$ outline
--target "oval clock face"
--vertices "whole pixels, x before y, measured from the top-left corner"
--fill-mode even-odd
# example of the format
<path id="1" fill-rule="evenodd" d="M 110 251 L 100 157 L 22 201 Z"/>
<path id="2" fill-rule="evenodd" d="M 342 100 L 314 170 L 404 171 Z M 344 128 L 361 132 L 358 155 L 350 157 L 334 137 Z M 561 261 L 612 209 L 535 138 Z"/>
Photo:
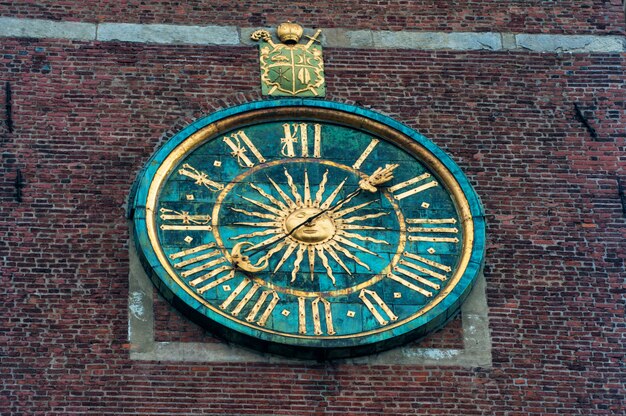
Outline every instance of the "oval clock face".
<path id="1" fill-rule="evenodd" d="M 389 118 L 356 107 L 315 100 L 283 100 L 249 104 L 216 113 L 198 121 L 179 133 L 155 154 L 142 173 L 136 193 L 134 209 L 135 236 L 144 265 L 165 297 L 195 320 L 227 338 L 265 351 L 305 357 L 341 357 L 383 350 L 434 331 L 457 313 L 482 266 L 484 247 L 484 222 L 479 200 L 463 174 L 447 155 L 424 137 Z"/>

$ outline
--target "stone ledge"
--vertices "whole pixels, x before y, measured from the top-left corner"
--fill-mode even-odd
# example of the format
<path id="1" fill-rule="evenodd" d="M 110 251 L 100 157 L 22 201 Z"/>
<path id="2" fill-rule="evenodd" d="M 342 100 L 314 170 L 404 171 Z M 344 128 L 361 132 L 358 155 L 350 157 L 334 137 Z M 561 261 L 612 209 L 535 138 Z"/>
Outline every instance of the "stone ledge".
<path id="1" fill-rule="evenodd" d="M 236 27 L 232 26 L 192 26 L 157 24 L 103 23 L 98 25 L 96 41 L 117 41 L 142 43 L 175 44 L 214 45 L 239 45 L 239 35 Z"/>
<path id="2" fill-rule="evenodd" d="M 35 38 L 52 38 L 76 40 L 95 40 L 97 24 L 76 22 L 64 22 L 33 19 L 27 19 L 4 17 L 0 17 L 0 37 Z"/>
<path id="3" fill-rule="evenodd" d="M 556 35 L 534 34 L 516 34 L 515 37 L 516 48 L 521 49 L 543 52 L 572 53 L 604 53 L 623 52 L 625 49 L 625 38 L 620 36 L 601 36 L 579 35 Z"/>
<path id="4" fill-rule="evenodd" d="M 484 32 L 432 32 L 351 30 L 343 28 L 322 29 L 320 40 L 324 46 L 332 48 L 433 50 L 460 51 L 523 51 L 553 53 L 622 53 L 626 51 L 626 37 L 609 35 L 573 35 L 527 34 Z M 159 24 L 103 23 L 60 22 L 47 20 L 0 17 L 0 37 L 29 38 L 54 38 L 91 41 L 114 41 L 173 45 L 177 44 L 243 46 L 256 44 L 250 40 L 250 34 L 259 28 L 208 25 L 198 26 Z M 307 29 L 306 33 L 310 34 L 314 33 L 314 29 Z"/>
<path id="5" fill-rule="evenodd" d="M 433 32 L 398 32 L 381 31 L 377 32 L 372 32 L 373 44 L 373 48 L 398 49 L 444 50 L 502 50 L 502 43 L 500 34 L 494 33 L 479 33 L 459 32 L 455 33 Z"/>

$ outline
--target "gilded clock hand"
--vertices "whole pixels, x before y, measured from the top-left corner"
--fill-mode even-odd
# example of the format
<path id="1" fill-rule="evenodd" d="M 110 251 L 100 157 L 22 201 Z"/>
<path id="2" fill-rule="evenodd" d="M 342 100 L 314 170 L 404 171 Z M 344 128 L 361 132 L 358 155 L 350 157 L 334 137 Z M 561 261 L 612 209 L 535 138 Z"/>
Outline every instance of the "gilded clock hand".
<path id="1" fill-rule="evenodd" d="M 291 236 L 301 228 L 311 224 L 317 219 L 329 212 L 333 212 L 365 190 L 373 193 L 377 191 L 379 186 L 393 179 L 393 170 L 400 166 L 397 164 L 388 164 L 384 167 L 379 167 L 370 175 L 359 182 L 359 187 L 343 198 L 339 200 L 329 207 L 311 216 L 291 229 L 288 233 L 273 242 L 272 246 L 276 246 L 286 239 Z M 248 253 L 248 258 L 263 250 L 267 250 L 268 246 L 262 246 L 253 250 Z M 264 257 L 259 260 L 259 265 L 268 259 Z M 268 265 L 266 264 L 263 269 Z"/>
<path id="2" fill-rule="evenodd" d="M 264 270 L 268 265 L 267 259 L 263 262 L 261 262 L 262 266 L 261 265 L 257 266 L 252 265 L 248 256 L 241 254 L 241 250 L 243 246 L 250 245 L 254 245 L 249 242 L 238 242 L 233 248 L 230 256 L 232 265 L 234 269 L 239 269 L 245 272 L 252 273 L 258 272 Z"/>
<path id="3" fill-rule="evenodd" d="M 280 238 L 273 242 L 271 246 L 275 246 L 279 244 L 286 239 L 296 233 L 299 229 L 312 223 L 317 219 L 328 212 L 333 211 L 346 202 L 351 199 L 358 195 L 363 189 L 362 188 L 358 188 L 345 197 L 341 199 L 328 208 L 325 209 L 309 217 L 305 220 L 292 228 L 290 231 Z M 268 246 L 263 246 L 249 252 L 247 257 L 250 257 L 259 252 L 268 248 Z M 266 260 L 264 257 L 260 260 Z"/>
<path id="4" fill-rule="evenodd" d="M 363 189 L 373 193 L 378 190 L 378 186 L 389 181 L 389 180 L 393 179 L 393 172 L 400 164 L 387 164 L 384 168 L 380 167 L 369 176 L 359 182 L 359 187 Z"/>
<path id="5" fill-rule="evenodd" d="M 330 207 L 313 216 L 299 226 L 302 226 L 312 221 L 327 212 L 332 212 L 350 200 L 358 195 L 361 191 L 366 190 L 372 193 L 378 192 L 378 187 L 392 179 L 393 179 L 393 171 L 400 165 L 396 164 L 387 164 L 384 168 L 380 167 L 376 169 L 373 173 L 359 182 L 359 187 L 345 197 L 338 201 Z"/>

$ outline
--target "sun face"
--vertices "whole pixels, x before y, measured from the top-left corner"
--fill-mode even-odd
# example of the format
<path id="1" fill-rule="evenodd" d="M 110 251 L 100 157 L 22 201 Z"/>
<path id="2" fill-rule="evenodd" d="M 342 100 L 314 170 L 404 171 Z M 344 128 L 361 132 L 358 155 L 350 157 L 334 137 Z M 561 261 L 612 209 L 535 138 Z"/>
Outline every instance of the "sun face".
<path id="1" fill-rule="evenodd" d="M 339 196 L 346 183 L 347 177 L 338 183 L 329 193 L 326 188 L 330 176 L 327 169 L 318 184 L 312 188 L 317 190 L 313 196 L 308 171 L 304 172 L 302 184 L 298 187 L 289 171 L 285 167 L 283 174 L 287 186 L 281 186 L 273 178 L 268 178 L 271 187 L 249 183 L 257 197 L 240 196 L 242 202 L 252 204 L 261 210 L 246 210 L 232 206 L 231 210 L 248 217 L 252 220 L 234 224 L 259 230 L 231 237 L 231 240 L 249 241 L 263 236 L 262 241 L 250 245 L 245 251 L 252 254 L 259 252 L 265 253 L 256 261 L 256 265 L 263 265 L 275 256 L 280 259 L 271 272 L 275 273 L 282 269 L 291 270 L 291 283 L 297 281 L 303 267 L 311 280 L 315 279 L 315 264 L 319 260 L 324 268 L 326 277 L 335 285 L 336 281 L 331 263 L 337 264 L 351 277 L 355 267 L 370 271 L 370 266 L 361 259 L 362 253 L 377 256 L 375 252 L 365 247 L 363 242 L 378 245 L 390 245 L 387 241 L 360 234 L 359 231 L 385 230 L 385 227 L 369 225 L 363 222 L 388 215 L 389 211 L 381 210 L 372 213 L 372 205 L 379 201 L 375 197 L 356 205 L 352 203 L 353 197 L 342 200 Z M 359 211 L 367 207 L 370 208 L 367 214 L 359 215 Z M 306 258 L 306 265 L 302 265 Z"/>
<path id="2" fill-rule="evenodd" d="M 302 243 L 313 244 L 323 243 L 329 240 L 334 236 L 336 229 L 333 221 L 328 215 L 318 208 L 299 208 L 285 218 L 285 232 L 294 240 Z"/>

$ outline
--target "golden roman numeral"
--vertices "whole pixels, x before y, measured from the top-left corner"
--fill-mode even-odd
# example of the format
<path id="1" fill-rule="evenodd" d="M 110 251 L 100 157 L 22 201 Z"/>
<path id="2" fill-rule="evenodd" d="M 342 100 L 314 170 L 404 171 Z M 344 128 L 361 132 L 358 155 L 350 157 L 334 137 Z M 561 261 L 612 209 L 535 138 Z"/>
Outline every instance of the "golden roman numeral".
<path id="1" fill-rule="evenodd" d="M 443 273 L 449 273 L 453 268 L 413 253 L 404 252 L 403 255 L 407 258 L 402 258 L 399 263 L 406 267 L 394 266 L 395 273 L 401 274 L 414 280 L 422 285 L 435 290 L 439 290 L 441 285 L 434 283 L 422 276 L 416 274 L 413 270 L 417 271 L 427 276 L 429 276 L 444 282 L 449 278 Z M 392 273 L 388 273 L 387 277 L 399 283 L 403 286 L 415 291 L 429 298 L 433 296 L 433 292 L 418 285 L 411 281 Z"/>
<path id="2" fill-rule="evenodd" d="M 305 311 L 306 303 L 306 299 L 302 297 L 298 297 L 298 311 L 299 333 L 302 334 L 306 334 L 306 309 Z"/>
<path id="3" fill-rule="evenodd" d="M 271 295 L 272 297 L 268 304 L 266 306 L 264 311 L 261 316 L 256 322 L 259 326 L 264 326 L 267 320 L 274 309 L 280 298 L 275 291 L 271 290 L 267 290 L 262 292 L 256 303 L 254 305 L 249 313 L 246 318 L 246 321 L 250 322 L 254 321 L 258 313 L 268 297 Z"/>
<path id="4" fill-rule="evenodd" d="M 404 252 L 403 254 L 407 259 L 400 259 L 399 264 L 407 267 L 405 268 L 398 266 L 394 267 L 394 271 L 410 278 L 423 285 L 436 290 L 440 290 L 440 285 L 432 282 L 408 269 L 417 271 L 427 276 L 433 277 L 443 282 L 447 280 L 447 276 L 443 273 L 451 272 L 451 267 L 412 253 Z M 424 288 L 419 286 L 414 283 L 392 273 L 390 273 L 386 276 L 406 287 L 415 291 L 427 297 L 432 297 L 434 293 Z"/>
<path id="5" fill-rule="evenodd" d="M 433 289 L 438 290 L 442 287 L 438 284 L 434 283 L 419 275 L 407 269 L 403 268 L 399 266 L 395 266 L 394 271 L 403 275 L 411 278 L 424 285 L 432 288 Z"/>
<path id="6" fill-rule="evenodd" d="M 203 251 L 212 248 L 216 247 L 216 244 L 212 242 L 212 243 L 205 244 L 192 248 L 188 249 L 169 255 L 169 258 L 173 260 Z"/>
<path id="7" fill-rule="evenodd" d="M 311 303 L 314 326 L 314 331 L 316 335 L 322 335 L 323 333 L 321 328 L 321 324 L 319 304 L 321 302 L 323 305 L 324 312 L 326 324 L 326 334 L 331 335 L 336 334 L 333 326 L 331 308 L 331 303 L 324 298 L 318 297 Z"/>
<path id="8" fill-rule="evenodd" d="M 186 278 L 192 275 L 211 268 L 218 264 L 226 262 L 228 260 L 223 256 L 211 261 L 205 263 L 204 261 L 214 257 L 220 255 L 221 251 L 217 249 L 200 254 L 201 253 L 215 247 L 215 243 L 210 243 L 169 255 L 172 260 L 186 257 L 191 255 L 198 254 L 198 255 L 184 259 L 172 265 L 178 269 L 192 265 L 195 266 L 182 272 L 181 273 L 182 278 Z M 201 277 L 190 282 L 191 287 L 207 279 L 200 280 Z"/>
<path id="9" fill-rule="evenodd" d="M 451 267 L 445 265 L 426 258 L 409 252 L 403 252 L 404 256 L 418 262 L 432 267 L 433 268 L 438 269 L 444 272 L 451 272 Z M 407 260 L 401 259 L 400 263 L 406 265 L 424 273 L 431 276 L 443 281 L 447 280 L 446 276 L 442 274 L 429 269 L 419 265 L 417 265 Z"/>
<path id="10" fill-rule="evenodd" d="M 283 125 L 284 135 L 281 139 L 282 147 L 281 154 L 288 157 L 295 157 L 296 153 L 295 148 L 296 143 L 300 142 L 301 146 L 301 157 L 309 157 L 308 123 L 285 123 Z M 321 124 L 314 124 L 313 127 L 314 132 L 313 147 L 313 158 L 321 158 Z"/>
<path id="11" fill-rule="evenodd" d="M 200 277 L 201 281 L 195 284 L 194 285 L 194 281 L 190 282 L 190 286 L 194 286 L 220 274 L 226 271 L 230 271 L 231 272 L 227 275 L 219 278 L 206 285 L 197 289 L 197 293 L 201 294 L 235 277 L 235 271 L 229 266 L 223 266 L 218 268 L 210 273 Z"/>
<path id="12" fill-rule="evenodd" d="M 232 150 L 231 155 L 237 159 L 237 163 L 242 167 L 247 167 L 249 168 L 254 166 L 254 162 L 246 155 L 248 149 L 255 157 L 259 163 L 264 163 L 266 160 L 252 142 L 247 136 L 244 131 L 239 131 L 232 134 L 228 137 L 224 136 L 223 140 L 230 148 Z"/>
<path id="13" fill-rule="evenodd" d="M 174 225 L 162 224 L 160 227 L 161 230 L 176 230 L 181 231 L 179 230 L 190 231 L 199 231 L 197 230 L 206 231 L 211 231 L 212 227 L 208 225 Z"/>
<path id="14" fill-rule="evenodd" d="M 182 175 L 190 178 L 195 180 L 195 184 L 204 186 L 211 191 L 215 192 L 224 188 L 224 185 L 210 179 L 207 174 L 194 168 L 194 167 L 188 164 L 184 164 L 181 169 L 177 172 Z"/>
<path id="15" fill-rule="evenodd" d="M 394 199 L 401 200 L 407 197 L 414 195 L 430 188 L 438 186 L 438 182 L 435 180 L 431 180 L 423 184 L 397 194 L 395 192 L 431 178 L 431 174 L 427 173 L 423 174 L 415 177 L 395 185 L 388 188 L 389 191 L 394 194 Z"/>
<path id="16" fill-rule="evenodd" d="M 200 215 L 190 214 L 186 211 L 177 211 L 164 208 L 160 208 L 161 213 L 160 218 L 164 221 L 181 222 L 178 224 L 164 224 L 160 225 L 160 229 L 165 230 L 194 230 L 211 231 L 212 229 L 211 225 L 208 225 L 211 219 L 210 215 Z"/>
<path id="17" fill-rule="evenodd" d="M 208 269 L 210 269 L 219 264 L 226 262 L 227 260 L 224 256 L 217 259 L 197 266 L 183 272 L 181 274 L 182 277 L 186 278 L 192 275 Z M 189 283 L 194 286 L 201 281 L 194 283 L 197 279 Z M 219 254 L 219 250 L 215 250 L 215 255 Z"/>
<path id="18" fill-rule="evenodd" d="M 182 272 L 181 276 L 186 278 L 192 275 L 211 268 L 228 260 L 223 256 L 211 261 L 205 262 L 205 261 L 221 254 L 220 250 L 209 250 L 217 246 L 215 243 L 209 243 L 168 255 L 171 260 L 180 260 L 172 265 L 178 270 L 188 266 L 195 266 Z M 229 275 L 219 278 L 207 285 L 197 288 L 197 292 L 201 294 L 214 287 L 234 277 L 234 272 L 231 265 L 229 264 L 217 268 L 190 281 L 188 285 L 195 287 L 227 271 L 232 271 Z"/>
<path id="19" fill-rule="evenodd" d="M 359 295 L 359 297 L 361 300 L 379 323 L 381 325 L 386 325 L 390 322 L 385 319 L 372 302 L 369 298 L 371 298 L 378 306 L 387 316 L 389 320 L 396 321 L 398 318 L 388 306 L 376 292 L 371 290 L 362 289 Z"/>
<path id="20" fill-rule="evenodd" d="M 431 269 L 423 266 L 427 265 L 444 272 L 448 272 L 452 269 L 447 266 L 428 259 L 424 257 L 420 256 L 416 254 L 404 252 L 403 254 L 407 257 L 413 261 L 402 259 L 401 258 L 399 263 L 412 269 L 431 277 L 433 277 L 443 282 L 449 279 L 443 274 L 437 271 Z"/>
<path id="21" fill-rule="evenodd" d="M 377 139 L 372 139 L 370 143 L 357 160 L 353 165 L 352 167 L 355 169 L 360 169 L 360 168 L 362 164 L 367 158 L 371 153 L 379 142 L 379 140 Z"/>
<path id="22" fill-rule="evenodd" d="M 237 297 L 241 293 L 247 288 L 246 292 L 230 313 L 234 316 L 238 316 L 246 305 L 248 304 L 257 292 L 260 287 L 260 284 L 254 282 L 248 289 L 247 287 L 251 282 L 251 280 L 245 277 L 240 283 L 223 302 L 220 306 L 221 309 L 227 310 Z M 245 319 L 249 322 L 253 322 L 261 308 L 269 296 L 271 295 L 272 297 L 259 319 L 256 323 L 260 326 L 264 326 L 267 320 L 274 309 L 280 298 L 274 290 L 267 290 L 262 292 L 260 296 L 257 300 Z"/>
<path id="23" fill-rule="evenodd" d="M 244 278 L 236 288 L 231 293 L 224 301 L 220 306 L 220 308 L 225 310 L 246 287 L 251 281 L 250 279 Z M 236 316 L 239 312 L 245 305 L 259 288 L 259 283 L 254 283 L 252 287 L 248 291 L 248 292 L 231 313 Z"/>
<path id="24" fill-rule="evenodd" d="M 437 242 L 445 242 L 458 243 L 459 239 L 456 237 L 450 237 L 445 234 L 458 234 L 459 230 L 455 227 L 446 227 L 445 224 L 456 224 L 457 220 L 454 218 L 450 218 L 434 219 L 430 218 L 420 219 L 422 218 L 412 219 L 406 219 L 407 224 L 416 224 L 419 226 L 413 227 L 408 227 L 407 232 L 421 234 L 423 235 L 408 235 L 408 241 Z"/>
<path id="25" fill-rule="evenodd" d="M 432 297 L 433 293 L 418 286 L 392 273 L 388 273 L 387 276 L 388 277 L 393 280 L 410 289 L 416 291 L 421 294 L 427 297 Z"/>
<path id="26" fill-rule="evenodd" d="M 332 317 L 331 304 L 329 301 L 320 297 L 316 297 L 311 303 L 311 307 L 314 330 L 315 335 L 323 335 L 321 315 L 320 312 L 320 302 L 322 305 L 326 327 L 326 334 L 333 335 L 336 333 L 334 329 Z M 298 297 L 299 312 L 298 316 L 299 324 L 299 334 L 307 334 L 306 325 L 306 299 L 302 297 Z"/>
<path id="27" fill-rule="evenodd" d="M 393 270 L 397 272 L 413 279 L 426 286 L 428 286 L 438 291 L 441 287 L 440 285 L 435 283 L 431 282 L 423 277 L 416 274 L 415 273 L 403 268 L 399 267 L 400 266 L 395 266 Z"/>

